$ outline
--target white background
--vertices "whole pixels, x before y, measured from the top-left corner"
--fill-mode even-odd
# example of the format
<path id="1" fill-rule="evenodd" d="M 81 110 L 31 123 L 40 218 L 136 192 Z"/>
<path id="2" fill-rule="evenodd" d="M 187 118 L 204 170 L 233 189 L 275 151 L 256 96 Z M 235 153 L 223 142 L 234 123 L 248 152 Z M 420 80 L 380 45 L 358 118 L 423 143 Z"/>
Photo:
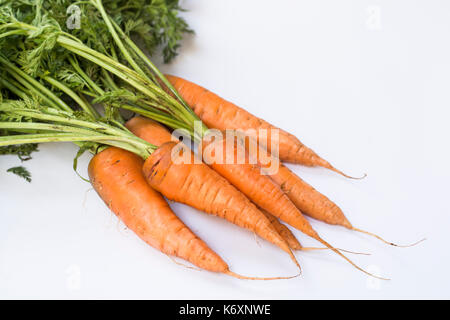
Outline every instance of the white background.
<path id="1" fill-rule="evenodd" d="M 377 0 L 323 1 L 192 0 L 183 2 L 189 12 L 183 14 L 197 34 L 184 42 L 181 56 L 164 70 L 197 82 L 269 121 L 293 133 L 324 157 L 348 173 L 358 175 L 367 172 L 369 177 L 362 181 L 352 181 L 325 170 L 290 166 L 301 176 L 340 205 L 354 225 L 376 232 L 393 241 L 405 243 L 428 237 L 427 241 L 414 248 L 400 249 L 389 247 L 371 238 L 317 222 L 312 223 L 322 236 L 338 247 L 373 253 L 371 257 L 351 256 L 360 265 L 393 279 L 385 282 L 373 281 L 332 253 L 322 252 L 297 254 L 305 273 L 294 280 L 265 282 L 237 280 L 226 276 L 186 269 L 142 242 L 116 219 L 86 182 L 81 181 L 72 170 L 72 161 L 77 149 L 69 144 L 43 145 L 33 160 L 26 164 L 33 174 L 33 181 L 30 185 L 5 170 L 20 163 L 15 157 L 1 157 L 0 165 L 0 298 L 233 298 L 237 299 L 356 298 L 450 298 L 450 232 L 448 123 L 450 114 L 450 5 L 448 1 Z M 255 276 L 277 276 L 294 274 L 296 270 L 286 255 L 270 245 L 228 223 L 181 205 L 174 204 L 173 208 L 180 217 L 229 263 L 234 272 Z M 85 177 L 89 157 L 85 156 L 78 166 Z M 303 245 L 318 245 L 314 241 L 296 232 Z"/>

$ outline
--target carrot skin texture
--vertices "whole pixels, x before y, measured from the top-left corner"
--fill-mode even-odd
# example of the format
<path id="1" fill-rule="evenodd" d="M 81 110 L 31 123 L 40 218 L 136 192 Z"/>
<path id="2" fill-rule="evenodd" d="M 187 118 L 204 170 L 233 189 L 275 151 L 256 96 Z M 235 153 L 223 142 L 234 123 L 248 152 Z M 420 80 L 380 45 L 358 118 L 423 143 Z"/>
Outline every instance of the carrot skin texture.
<path id="1" fill-rule="evenodd" d="M 142 172 L 143 160 L 137 156 L 127 151 L 111 147 L 94 156 L 89 165 L 89 174 L 93 187 L 111 210 L 134 232 L 143 240 L 150 245 L 166 254 L 176 256 L 186 260 L 200 268 L 214 272 L 226 273 L 228 269 L 227 264 L 183 223 L 173 212 L 163 197 L 149 186 Z"/>
<path id="2" fill-rule="evenodd" d="M 220 130 L 233 129 L 233 130 L 264 129 L 270 130 L 275 129 L 279 130 L 279 157 L 281 161 L 300 164 L 307 166 L 320 166 L 336 171 L 328 162 L 317 155 L 314 151 L 307 147 L 297 138 L 293 135 L 283 130 L 278 128 L 248 112 L 234 104 L 224 99 L 204 88 L 187 80 L 171 75 L 166 75 L 167 78 L 197 115 L 208 127 Z M 270 151 L 272 147 L 266 143 L 262 139 L 258 139 L 258 143 Z"/>
<path id="3" fill-rule="evenodd" d="M 216 172 L 203 163 L 194 163 L 192 158 L 191 163 L 180 163 L 178 157 L 185 157 L 186 147 L 174 142 L 167 142 L 162 145 L 146 160 L 143 168 L 144 174 L 149 184 L 155 189 L 171 200 L 186 204 L 200 210 L 225 219 L 241 227 L 246 228 L 279 247 L 292 256 L 292 253 L 286 243 L 263 213 L 240 192 Z M 192 153 L 188 156 L 193 157 Z"/>
<path id="4" fill-rule="evenodd" d="M 221 163 L 210 163 L 212 168 L 244 194 L 258 206 L 274 216 L 290 224 L 309 235 L 316 235 L 309 223 L 302 214 L 281 189 L 269 176 L 261 174 L 261 168 L 257 165 L 249 164 L 248 159 L 242 164 L 237 164 L 237 144 L 235 144 L 233 149 L 227 150 L 225 140 L 218 140 L 209 143 L 205 142 L 203 145 L 205 152 L 203 153 L 205 160 L 210 161 L 214 160 L 208 156 L 215 156 L 207 153 L 205 147 L 211 143 L 216 145 L 210 146 L 222 150 L 223 157 Z M 126 126 L 132 132 L 139 137 L 155 145 L 160 145 L 168 141 L 171 137 L 170 133 L 162 126 L 158 123 L 149 119 L 139 117 L 135 117 L 127 122 Z M 235 160 L 230 164 L 225 164 L 226 158 Z"/>
<path id="5" fill-rule="evenodd" d="M 137 136 L 154 145 L 161 145 L 171 140 L 172 136 L 168 130 L 160 124 L 150 119 L 139 117 L 135 117 L 126 122 L 126 127 Z M 276 218 L 268 212 L 260 208 L 261 212 L 265 214 L 277 231 L 286 241 L 291 249 L 296 250 L 300 250 L 302 246 L 289 229 Z M 259 168 L 250 168 L 247 171 L 246 177 L 248 178 L 248 171 L 250 171 L 250 175 L 255 174 L 257 179 L 263 180 L 263 186 L 266 185 L 273 186 L 273 181 L 265 181 L 270 178 L 266 176 L 261 176 Z M 244 179 L 244 183 L 249 180 Z"/>
<path id="6" fill-rule="evenodd" d="M 323 194 L 319 192 L 295 174 L 288 168 L 281 163 L 278 172 L 270 177 L 279 185 L 280 185 L 282 189 L 296 206 L 305 214 L 317 220 L 333 225 L 339 225 L 349 229 L 353 229 L 352 225 L 338 206 Z"/>
<path id="7" fill-rule="evenodd" d="M 223 207 L 223 202 L 219 207 L 215 206 L 214 211 L 208 211 L 214 208 L 212 206 L 198 205 L 203 203 L 203 199 L 198 197 L 197 190 L 201 192 L 202 188 L 205 184 L 205 179 L 198 180 L 193 189 L 194 194 L 190 196 L 189 191 L 180 194 L 180 188 L 184 188 L 185 182 L 182 186 L 176 185 L 178 178 L 173 181 L 166 182 L 164 187 L 162 182 L 168 174 L 168 168 L 173 167 L 171 156 L 168 151 L 162 151 L 165 147 L 171 150 L 178 144 L 173 142 L 164 144 L 151 155 L 146 161 L 144 167 L 144 173 L 148 180 L 151 186 L 165 195 L 167 198 L 190 205 L 196 208 L 222 217 L 240 226 L 248 228 L 265 239 L 275 244 L 288 253 L 293 261 L 301 268 L 290 250 L 288 245 L 284 239 L 279 235 L 275 228 L 265 216 L 267 225 L 268 234 L 260 233 L 257 228 L 261 217 L 252 218 L 250 224 L 242 223 L 236 220 L 236 213 L 233 214 L 235 218 L 227 217 L 228 209 Z M 369 275 L 372 275 L 356 265 L 339 251 L 321 238 L 302 214 L 293 214 L 291 211 L 290 214 L 282 214 L 276 216 L 280 219 L 320 242 L 324 245 L 343 258 L 359 270 Z M 186 180 L 190 170 L 189 168 L 184 168 L 179 176 L 181 176 L 181 181 Z M 221 177 L 202 162 L 201 166 L 209 169 L 209 173 L 214 173 L 213 176 Z M 207 192 L 217 187 L 212 181 L 211 188 L 207 188 Z M 250 201 L 238 191 L 233 188 L 235 192 L 242 196 L 245 200 Z M 226 206 L 233 204 L 228 200 L 225 201 Z M 229 185 L 227 180 L 222 178 L 225 185 Z M 220 191 L 216 191 L 214 197 L 215 200 Z M 170 196 L 169 192 L 175 192 Z M 237 208 L 233 205 L 232 210 Z M 190 185 L 194 185 L 191 180 Z M 189 155 L 193 156 L 192 151 Z M 181 147 L 182 150 L 187 147 Z M 166 190 L 162 191 L 161 187 Z M 160 171 L 157 166 L 160 166 Z M 204 203 L 207 205 L 208 201 Z M 128 128 L 133 131 L 129 126 Z M 264 214 L 259 211 L 260 214 Z"/>
<path id="8" fill-rule="evenodd" d="M 352 225 L 346 217 L 342 210 L 332 201 L 299 177 L 283 164 L 279 163 L 279 167 L 275 174 L 270 176 L 281 188 L 289 198 L 301 212 L 317 220 L 333 225 L 338 225 L 343 226 L 349 229 L 353 229 Z M 163 127 L 159 124 L 151 120 L 140 117 L 135 117 L 128 122 L 132 128 L 133 133 L 153 144 L 159 145 L 171 139 L 170 133 Z M 222 165 L 215 165 L 214 169 L 225 176 L 226 167 Z M 192 94 L 201 95 L 203 91 L 197 85 Z M 266 206 L 252 200 L 258 205 L 271 212 L 273 211 Z M 226 177 L 230 182 L 233 177 L 226 174 Z M 178 81 L 176 77 L 169 77 L 174 81 Z M 265 166 L 260 163 L 261 168 Z M 243 181 L 236 181 L 237 184 Z M 270 168 L 270 163 L 266 166 Z M 235 186 L 242 191 L 239 186 Z"/>
<path id="9" fill-rule="evenodd" d="M 135 135 L 148 142 L 154 145 L 159 146 L 167 142 L 173 141 L 171 133 L 164 126 L 157 122 L 153 120 L 139 116 L 135 116 L 126 122 L 125 126 Z"/>
<path id="10" fill-rule="evenodd" d="M 311 232 L 312 228 L 303 216 L 301 212 L 283 191 L 277 183 L 272 180 L 270 176 L 261 174 L 261 168 L 256 164 L 250 164 L 249 159 L 244 147 L 234 143 L 234 148 L 227 148 L 226 143 L 226 139 L 219 139 L 208 144 L 214 150 L 221 150 L 223 157 L 219 163 L 212 161 L 214 156 L 205 151 L 203 154 L 204 158 L 210 166 L 249 198 L 254 203 L 259 207 L 286 222 L 303 220 L 301 231 Z M 238 148 L 243 148 L 242 152 L 246 155 L 245 163 L 237 163 L 238 153 Z M 225 159 L 232 160 L 229 164 Z M 208 143 L 204 142 L 203 144 L 204 148 Z M 299 227 L 298 222 L 295 226 Z"/>

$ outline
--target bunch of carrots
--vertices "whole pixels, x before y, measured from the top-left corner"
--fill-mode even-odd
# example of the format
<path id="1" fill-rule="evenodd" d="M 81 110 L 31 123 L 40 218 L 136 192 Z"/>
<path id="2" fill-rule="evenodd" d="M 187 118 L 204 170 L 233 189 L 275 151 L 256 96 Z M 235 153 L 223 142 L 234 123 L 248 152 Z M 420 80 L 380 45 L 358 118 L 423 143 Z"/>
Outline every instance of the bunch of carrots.
<path id="1" fill-rule="evenodd" d="M 328 223 L 374 236 L 385 242 L 382 238 L 353 226 L 338 206 L 282 164 L 286 162 L 308 166 L 324 167 L 350 178 L 303 144 L 294 136 L 253 115 L 202 87 L 179 77 L 163 75 L 133 39 L 138 36 L 145 40 L 157 21 L 150 1 L 138 0 L 151 14 L 144 14 L 135 7 L 120 7 L 121 1 L 90 0 L 78 3 L 85 14 L 82 29 L 69 30 L 64 22 L 66 18 L 61 9 L 73 3 L 69 0 L 39 0 L 23 2 L 5 0 L 0 6 L 0 148 L 49 142 L 73 142 L 81 149 L 75 160 L 85 151 L 94 154 L 88 169 L 90 182 L 109 208 L 132 230 L 148 244 L 166 254 L 179 257 L 202 269 L 244 279 L 281 279 L 280 277 L 260 278 L 243 276 L 231 271 L 225 261 L 185 225 L 170 208 L 164 197 L 227 220 L 274 244 L 287 253 L 300 270 L 300 265 L 292 251 L 305 250 L 285 223 L 313 238 L 361 271 L 375 277 L 355 264 L 314 230 L 306 216 Z M 241 143 L 234 137 L 211 135 L 211 130 L 253 130 L 257 134 Z M 175 139 L 170 130 L 180 130 L 200 146 L 196 154 L 188 144 Z M 268 144 L 260 129 L 277 132 L 279 139 Z M 187 24 L 173 16 L 170 9 L 172 23 L 188 32 Z M 125 120 L 122 110 L 132 111 L 136 116 Z M 169 43 L 179 40 L 179 34 L 175 34 Z M 246 162 L 232 161 L 243 155 Z M 169 51 L 172 56 L 176 43 Z M 252 143 L 257 145 L 257 149 L 251 148 Z M 170 14 L 161 9 L 162 15 Z"/>

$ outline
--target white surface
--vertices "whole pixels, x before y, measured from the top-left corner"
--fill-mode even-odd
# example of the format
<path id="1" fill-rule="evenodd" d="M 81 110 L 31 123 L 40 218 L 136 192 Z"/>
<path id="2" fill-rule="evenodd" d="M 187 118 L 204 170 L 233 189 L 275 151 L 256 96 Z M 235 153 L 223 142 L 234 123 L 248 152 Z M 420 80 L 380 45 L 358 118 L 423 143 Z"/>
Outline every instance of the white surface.
<path id="1" fill-rule="evenodd" d="M 370 238 L 316 222 L 312 223 L 324 237 L 337 246 L 349 249 L 372 252 L 372 257 L 351 256 L 359 265 L 392 278 L 389 282 L 373 281 L 330 252 L 298 254 L 305 273 L 299 278 L 288 281 L 256 282 L 235 280 L 230 277 L 185 269 L 145 244 L 118 222 L 87 183 L 80 180 L 72 170 L 72 159 L 77 150 L 71 145 L 44 145 L 33 161 L 26 164 L 33 174 L 33 183 L 29 184 L 8 173 L 6 169 L 19 163 L 15 157 L 1 157 L 0 162 L 0 298 L 251 298 L 450 298 L 450 254 L 448 249 L 450 220 L 448 127 L 450 96 L 450 3 L 446 1 L 362 1 L 291 1 L 191 0 L 184 3 L 189 11 L 185 16 L 197 35 L 185 43 L 180 58 L 165 70 L 195 81 L 296 135 L 339 168 L 356 175 L 367 172 L 369 177 L 362 181 L 350 181 L 325 170 L 293 166 L 293 170 L 340 205 L 354 225 L 376 232 L 393 241 L 410 242 L 426 236 L 428 241 L 412 249 L 394 249 Z M 227 223 L 181 205 L 172 206 L 186 223 L 224 257 L 234 271 L 250 275 L 290 275 L 296 271 L 286 256 L 274 247 Z M 79 164 L 80 171 L 85 177 L 89 157 L 85 156 Z M 317 245 L 314 241 L 296 232 L 304 245 Z"/>

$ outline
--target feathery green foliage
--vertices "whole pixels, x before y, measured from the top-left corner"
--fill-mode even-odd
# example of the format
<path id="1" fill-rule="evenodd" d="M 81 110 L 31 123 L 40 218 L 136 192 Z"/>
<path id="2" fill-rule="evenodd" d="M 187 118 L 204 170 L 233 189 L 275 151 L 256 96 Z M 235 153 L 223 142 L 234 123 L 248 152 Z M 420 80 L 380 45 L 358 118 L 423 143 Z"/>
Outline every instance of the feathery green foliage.
<path id="1" fill-rule="evenodd" d="M 27 161 L 31 159 L 31 154 L 34 152 L 38 151 L 38 145 L 36 144 L 24 144 L 22 145 L 12 145 L 0 147 L 0 155 L 17 155 L 21 161 Z"/>
<path id="2" fill-rule="evenodd" d="M 22 166 L 17 166 L 19 167 L 12 167 L 6 171 L 14 174 L 26 180 L 27 182 L 31 182 L 31 174 L 26 168 Z"/>
<path id="3" fill-rule="evenodd" d="M 74 161 L 75 167 L 78 155 L 86 150 L 101 149 L 103 145 L 115 146 L 131 151 L 145 158 L 153 151 L 154 147 L 135 137 L 124 126 L 119 109 L 125 109 L 148 117 L 174 128 L 182 128 L 193 134 L 194 122 L 199 120 L 167 80 L 130 37 L 137 37 L 153 50 L 158 45 L 165 45 L 165 60 L 174 57 L 182 32 L 190 32 L 183 20 L 177 18 L 178 1 L 129 1 L 89 0 L 76 2 L 81 8 L 84 24 L 80 30 L 68 30 L 65 24 L 67 17 L 63 9 L 75 2 L 68 0 L 4 0 L 0 5 L 0 69 L 4 76 L 1 80 L 0 129 L 8 135 L 0 138 L 0 147 L 15 144 L 67 141 L 75 142 L 81 149 Z M 103 116 L 99 115 L 92 104 L 102 104 L 104 112 Z M 151 44 L 148 30 L 158 33 L 159 40 L 154 37 Z M 156 18 L 162 13 L 161 19 Z"/>

